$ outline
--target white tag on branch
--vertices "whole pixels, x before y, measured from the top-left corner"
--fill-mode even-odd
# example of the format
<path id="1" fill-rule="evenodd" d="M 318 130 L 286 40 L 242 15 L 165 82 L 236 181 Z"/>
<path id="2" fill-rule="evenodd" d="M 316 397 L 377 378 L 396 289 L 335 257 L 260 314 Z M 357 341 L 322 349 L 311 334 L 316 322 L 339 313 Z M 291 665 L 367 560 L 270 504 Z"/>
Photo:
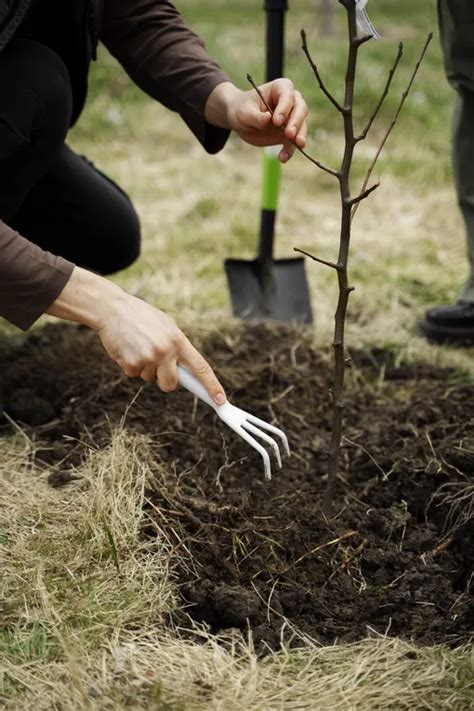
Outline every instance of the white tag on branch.
<path id="1" fill-rule="evenodd" d="M 367 4 L 368 0 L 355 0 L 356 4 L 356 18 L 358 27 L 362 35 L 369 35 L 376 39 L 381 39 L 379 34 L 373 25 L 365 9 Z"/>

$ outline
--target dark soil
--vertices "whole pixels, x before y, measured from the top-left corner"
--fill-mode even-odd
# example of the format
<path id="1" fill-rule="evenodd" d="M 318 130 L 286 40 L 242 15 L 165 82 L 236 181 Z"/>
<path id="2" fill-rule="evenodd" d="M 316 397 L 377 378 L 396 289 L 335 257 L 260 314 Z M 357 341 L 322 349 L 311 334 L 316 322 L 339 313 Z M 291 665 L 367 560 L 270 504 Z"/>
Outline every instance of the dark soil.
<path id="1" fill-rule="evenodd" d="M 50 484 L 63 485 L 73 478 L 87 445 L 107 446 L 113 427 L 122 421 L 127 430 L 151 434 L 155 478 L 149 492 L 147 536 L 163 529 L 174 547 L 177 577 L 190 614 L 214 630 L 252 627 L 256 643 L 277 647 L 284 622 L 286 638 L 294 628 L 323 643 L 358 640 L 373 631 L 429 643 L 462 644 L 474 635 L 474 609 L 470 589 L 473 577 L 474 508 L 474 383 L 456 372 L 426 364 L 399 364 L 391 353 L 380 350 L 354 352 L 348 374 L 344 443 L 333 517 L 327 520 L 319 507 L 326 477 L 326 451 L 331 427 L 330 361 L 310 345 L 308 336 L 298 329 L 257 326 L 210 335 L 203 349 L 219 371 L 233 403 L 285 428 L 293 453 L 271 482 L 264 481 L 261 458 L 227 428 L 201 403 L 194 412 L 192 396 L 183 391 L 164 396 L 156 387 L 125 379 L 107 359 L 92 334 L 78 327 L 46 327 L 17 345 L 0 350 L 1 401 L 6 412 L 42 443 L 36 453 L 37 464 L 51 468 Z M 5 417 L 3 430 L 11 426 Z"/>

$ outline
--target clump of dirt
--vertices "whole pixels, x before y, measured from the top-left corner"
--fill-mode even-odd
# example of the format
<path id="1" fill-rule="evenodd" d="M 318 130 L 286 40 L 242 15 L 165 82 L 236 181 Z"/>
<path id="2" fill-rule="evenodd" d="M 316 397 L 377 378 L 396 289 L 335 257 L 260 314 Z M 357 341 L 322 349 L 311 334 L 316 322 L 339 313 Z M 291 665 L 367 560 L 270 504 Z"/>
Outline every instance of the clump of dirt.
<path id="1" fill-rule="evenodd" d="M 343 447 L 334 516 L 326 520 L 320 506 L 326 478 L 327 449 L 331 426 L 331 361 L 312 346 L 310 336 L 298 328 L 248 325 L 238 331 L 212 333 L 203 348 L 217 369 L 233 402 L 284 429 L 289 437 L 293 455 L 269 483 L 264 480 L 260 457 L 221 423 L 203 404 L 194 409 L 192 397 L 183 390 L 166 396 L 153 386 L 125 379 L 107 359 L 91 333 L 79 328 L 49 327 L 0 352 L 1 398 L 5 411 L 43 444 L 36 452 L 37 463 L 51 468 L 51 485 L 61 485 L 72 479 L 87 446 L 106 446 L 116 423 L 152 437 L 154 481 L 149 486 L 145 536 L 163 530 L 172 545 L 178 583 L 190 614 L 214 630 L 252 627 L 255 641 L 263 647 L 278 647 L 283 625 L 325 643 L 359 640 L 372 630 L 428 643 L 463 643 L 474 635 L 474 612 L 470 590 L 473 577 L 474 508 L 474 383 L 455 372 L 426 363 L 399 364 L 392 354 L 381 350 L 354 352 L 348 374 Z"/>

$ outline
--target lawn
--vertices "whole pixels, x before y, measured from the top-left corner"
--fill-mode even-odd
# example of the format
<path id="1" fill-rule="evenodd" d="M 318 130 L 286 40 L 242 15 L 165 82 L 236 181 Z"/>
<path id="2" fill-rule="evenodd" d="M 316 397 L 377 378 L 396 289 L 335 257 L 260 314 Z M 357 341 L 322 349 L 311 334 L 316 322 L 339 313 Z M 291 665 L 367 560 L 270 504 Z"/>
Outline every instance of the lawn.
<path id="1" fill-rule="evenodd" d="M 294 326 L 256 330 L 232 320 L 223 266 L 226 256 L 250 257 L 256 252 L 262 155 L 233 136 L 221 154 L 208 157 L 179 120 L 140 92 L 102 47 L 92 71 L 87 108 L 70 135 L 70 144 L 121 184 L 133 198 L 142 222 L 143 246 L 139 262 L 115 278 L 123 287 L 170 313 L 207 355 L 239 403 L 284 423 L 296 455 L 270 486 L 263 485 L 259 463 L 233 442 L 201 407 L 195 412 L 186 393 L 166 395 L 122 377 L 102 356 L 91 334 L 73 327 L 59 327 L 52 318 L 40 320 L 26 340 L 3 322 L 0 361 L 7 412 L 0 435 L 0 705 L 7 709 L 152 709 L 157 711 L 343 709 L 470 709 L 474 703 L 474 656 L 468 637 L 469 538 L 472 533 L 473 411 L 473 351 L 429 345 L 416 335 L 416 320 L 429 305 L 453 301 L 467 271 L 463 231 L 453 192 L 450 163 L 450 120 L 455 96 L 444 79 L 433 1 L 369 2 L 370 16 L 383 38 L 362 47 L 355 114 L 361 125 L 376 101 L 400 41 L 406 46 L 402 66 L 370 138 L 360 146 L 353 177 L 360 184 L 429 30 L 436 34 L 403 113 L 375 172 L 382 185 L 361 207 L 355 220 L 350 275 L 356 289 L 350 300 L 347 340 L 355 359 L 348 377 L 348 426 L 339 497 L 341 519 L 328 525 L 315 502 L 322 488 L 329 409 L 329 363 L 336 289 L 333 271 L 312 263 L 306 264 L 316 322 L 309 332 Z M 321 37 L 322 17 L 317 0 L 290 0 L 287 34 L 287 74 L 303 92 L 311 109 L 308 152 L 336 166 L 342 147 L 340 121 L 319 91 L 300 49 L 299 31 L 303 26 L 331 91 L 341 94 L 345 56 L 344 16 L 336 1 L 332 36 Z M 295 246 L 334 260 L 338 233 L 338 193 L 333 180 L 297 155 L 284 169 L 277 237 L 277 256 L 289 256 Z M 246 89 L 246 74 L 263 79 L 263 3 L 250 0 L 177 0 L 176 4 L 232 79 Z M 201 592 L 198 582 L 229 585 L 230 566 L 239 570 L 239 593 L 251 580 L 255 621 L 220 625 L 183 608 L 181 583 Z M 338 585 L 321 602 L 320 630 L 312 615 L 288 614 L 276 571 L 283 561 L 294 566 L 295 581 L 309 590 L 315 570 Z M 367 533 L 367 483 L 376 489 L 390 532 Z M 376 546 L 394 563 L 390 582 L 372 577 Z M 321 569 L 309 567 L 308 550 L 341 537 L 350 536 L 319 558 Z M 246 527 L 250 518 L 276 513 L 280 531 Z M 350 588 L 347 600 L 360 624 L 355 632 L 337 598 Z M 366 611 L 380 599 L 396 606 L 379 617 Z M 409 566 L 415 582 L 396 587 Z M 428 520 L 419 500 L 434 497 Z M 271 583 L 259 574 L 266 565 L 272 573 Z M 222 492 L 213 482 L 222 468 Z"/>

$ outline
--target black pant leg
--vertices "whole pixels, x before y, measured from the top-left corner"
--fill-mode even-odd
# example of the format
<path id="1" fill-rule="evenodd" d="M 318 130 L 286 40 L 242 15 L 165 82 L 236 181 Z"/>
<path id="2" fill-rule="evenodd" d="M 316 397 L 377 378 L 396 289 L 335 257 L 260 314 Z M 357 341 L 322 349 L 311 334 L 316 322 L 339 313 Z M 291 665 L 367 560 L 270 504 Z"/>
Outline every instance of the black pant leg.
<path id="1" fill-rule="evenodd" d="M 68 146 L 64 145 L 47 173 L 28 194 L 16 216 L 10 222 L 11 226 L 28 239 L 46 250 L 59 255 L 81 266 L 102 274 L 111 274 L 128 266 L 138 257 L 140 249 L 140 227 L 137 215 L 127 195 L 111 180 L 93 166 L 89 161 L 73 152 Z"/>
<path id="2" fill-rule="evenodd" d="M 64 63 L 53 51 L 41 44 L 27 39 L 14 39 L 0 55 L 0 218 L 42 248 L 66 258 L 75 263 L 103 274 L 110 274 L 127 266 L 138 257 L 140 242 L 139 221 L 129 199 L 120 188 L 83 158 L 73 153 L 64 143 L 70 121 L 72 102 L 69 75 Z"/>
<path id="3" fill-rule="evenodd" d="M 64 142 L 69 125 L 72 107 L 71 87 L 67 70 L 63 62 L 53 51 L 41 44 L 27 39 L 13 39 L 4 51 L 0 52 L 0 218 L 8 222 L 18 211 L 29 191 L 47 171 Z"/>

